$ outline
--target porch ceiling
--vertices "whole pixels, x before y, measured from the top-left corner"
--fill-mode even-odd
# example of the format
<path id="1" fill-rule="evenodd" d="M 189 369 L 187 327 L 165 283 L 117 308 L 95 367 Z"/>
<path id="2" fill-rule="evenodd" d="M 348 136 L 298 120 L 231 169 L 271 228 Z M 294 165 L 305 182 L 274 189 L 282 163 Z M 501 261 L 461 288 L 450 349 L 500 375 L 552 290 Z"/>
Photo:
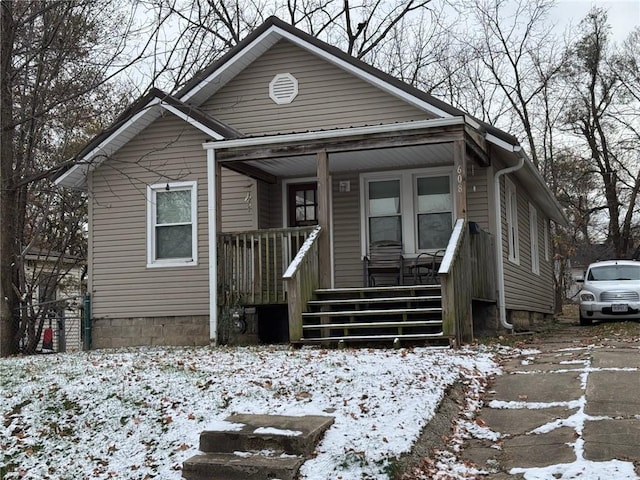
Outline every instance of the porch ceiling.
<path id="1" fill-rule="evenodd" d="M 449 164 L 453 162 L 453 150 L 452 143 L 418 145 L 337 152 L 329 152 L 328 156 L 330 168 L 330 172 L 336 173 L 354 171 L 391 170 L 401 168 L 422 167 Z M 309 176 L 315 176 L 317 169 L 316 154 L 310 154 L 254 160 L 222 162 L 227 166 L 233 169 L 231 164 L 240 162 L 274 176 L 283 178 Z"/>

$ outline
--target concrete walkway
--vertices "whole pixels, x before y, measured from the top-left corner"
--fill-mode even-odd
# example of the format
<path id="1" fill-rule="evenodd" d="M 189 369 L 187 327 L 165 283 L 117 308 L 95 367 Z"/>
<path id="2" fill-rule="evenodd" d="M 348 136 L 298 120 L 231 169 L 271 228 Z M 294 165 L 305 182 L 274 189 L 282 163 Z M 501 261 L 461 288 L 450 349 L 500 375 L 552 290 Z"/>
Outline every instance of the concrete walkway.
<path id="1" fill-rule="evenodd" d="M 494 472 L 480 478 L 499 479 L 536 478 L 627 479 L 640 478 L 640 343 L 636 341 L 610 340 L 591 343 L 594 339 L 588 336 L 590 327 L 570 326 L 539 344 L 524 349 L 520 357 L 508 360 L 504 365 L 504 374 L 495 378 L 484 400 L 484 406 L 478 413 L 476 421 L 481 433 L 466 442 L 462 457 L 484 471 Z"/>

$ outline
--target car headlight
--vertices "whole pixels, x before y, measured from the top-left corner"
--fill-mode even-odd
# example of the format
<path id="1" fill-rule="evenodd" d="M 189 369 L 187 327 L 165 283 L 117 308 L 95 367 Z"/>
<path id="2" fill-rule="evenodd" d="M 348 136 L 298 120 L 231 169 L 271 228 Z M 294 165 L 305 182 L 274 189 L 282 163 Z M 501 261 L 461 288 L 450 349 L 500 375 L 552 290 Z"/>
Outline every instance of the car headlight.
<path id="1" fill-rule="evenodd" d="M 589 292 L 582 292 L 580 295 L 580 297 L 581 301 L 590 302 L 590 301 L 594 301 L 596 300 L 594 294 Z"/>

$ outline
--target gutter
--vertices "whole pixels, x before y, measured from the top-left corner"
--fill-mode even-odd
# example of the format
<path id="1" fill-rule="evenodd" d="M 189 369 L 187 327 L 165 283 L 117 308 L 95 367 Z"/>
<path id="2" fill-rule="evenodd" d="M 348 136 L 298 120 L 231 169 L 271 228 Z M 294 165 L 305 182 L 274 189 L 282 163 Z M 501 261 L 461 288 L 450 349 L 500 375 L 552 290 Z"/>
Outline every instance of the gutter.
<path id="1" fill-rule="evenodd" d="M 506 321 L 506 315 L 505 287 L 504 276 L 504 267 L 503 252 L 502 229 L 500 183 L 500 177 L 518 170 L 523 167 L 525 159 L 525 155 L 520 146 L 512 146 L 512 151 L 517 154 L 520 158 L 516 165 L 497 171 L 494 177 L 494 194 L 496 222 L 496 236 L 495 249 L 497 278 L 498 296 L 498 304 L 500 324 L 505 328 L 512 331 L 514 330 L 514 326 Z"/>

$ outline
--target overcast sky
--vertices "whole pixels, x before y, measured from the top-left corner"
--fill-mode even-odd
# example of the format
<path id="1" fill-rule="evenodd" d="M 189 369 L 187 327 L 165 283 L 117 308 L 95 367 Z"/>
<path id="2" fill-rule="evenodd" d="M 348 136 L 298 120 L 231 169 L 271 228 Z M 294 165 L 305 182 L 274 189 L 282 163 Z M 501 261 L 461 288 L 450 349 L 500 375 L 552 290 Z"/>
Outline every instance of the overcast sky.
<path id="1" fill-rule="evenodd" d="M 584 18 L 592 6 L 602 7 L 608 10 L 609 18 L 609 22 L 612 26 L 613 41 L 621 42 L 636 27 L 640 25 L 640 0 L 558 0 L 555 10 L 558 27 L 563 28 L 570 24 L 575 26 Z"/>

